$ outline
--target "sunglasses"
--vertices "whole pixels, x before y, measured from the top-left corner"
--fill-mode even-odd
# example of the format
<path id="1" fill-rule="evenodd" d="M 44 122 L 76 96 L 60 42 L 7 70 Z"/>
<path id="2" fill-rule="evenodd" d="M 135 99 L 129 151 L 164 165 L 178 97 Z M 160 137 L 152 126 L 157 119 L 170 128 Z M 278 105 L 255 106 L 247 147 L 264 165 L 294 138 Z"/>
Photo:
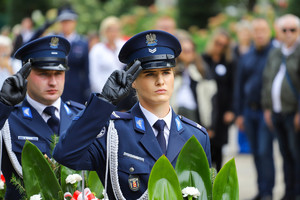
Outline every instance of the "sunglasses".
<path id="1" fill-rule="evenodd" d="M 288 29 L 287 28 L 283 28 L 282 31 L 285 33 L 289 31 L 292 33 L 296 32 L 297 29 L 296 28 L 292 28 Z"/>

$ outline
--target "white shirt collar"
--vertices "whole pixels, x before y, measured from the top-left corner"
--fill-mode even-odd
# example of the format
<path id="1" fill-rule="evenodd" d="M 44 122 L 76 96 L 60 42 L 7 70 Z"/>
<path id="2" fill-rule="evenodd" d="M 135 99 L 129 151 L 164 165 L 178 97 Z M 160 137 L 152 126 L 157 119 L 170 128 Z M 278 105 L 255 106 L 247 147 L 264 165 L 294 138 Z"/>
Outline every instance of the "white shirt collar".
<path id="1" fill-rule="evenodd" d="M 152 128 L 154 124 L 157 120 L 162 119 L 165 121 L 167 129 L 170 130 L 171 126 L 172 114 L 172 110 L 170 106 L 169 113 L 163 118 L 159 118 L 155 115 L 149 111 L 147 110 L 139 103 L 139 105 L 143 113 L 151 126 Z"/>
<path id="2" fill-rule="evenodd" d="M 38 113 L 42 116 L 43 114 L 44 109 L 48 106 L 43 104 L 42 104 L 33 99 L 27 94 L 26 97 L 28 102 L 32 107 L 36 109 Z M 60 113 L 61 99 L 62 98 L 58 98 L 51 106 L 57 107 L 56 108 L 58 112 L 55 113 Z"/>
<path id="3" fill-rule="evenodd" d="M 288 56 L 292 54 L 295 50 L 299 44 L 299 38 L 298 38 L 294 45 L 288 48 L 284 43 L 282 46 L 281 51 L 283 55 L 287 57 Z"/>

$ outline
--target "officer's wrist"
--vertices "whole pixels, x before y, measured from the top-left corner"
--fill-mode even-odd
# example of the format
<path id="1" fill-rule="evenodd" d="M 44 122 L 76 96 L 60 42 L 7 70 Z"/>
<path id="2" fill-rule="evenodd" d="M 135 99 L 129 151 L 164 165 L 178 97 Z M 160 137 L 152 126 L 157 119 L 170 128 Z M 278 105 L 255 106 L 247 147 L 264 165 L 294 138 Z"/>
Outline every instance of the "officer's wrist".
<path id="1" fill-rule="evenodd" d="M 96 96 L 100 99 L 111 104 L 115 105 L 117 104 L 113 104 L 115 103 L 101 93 L 97 93 Z"/>

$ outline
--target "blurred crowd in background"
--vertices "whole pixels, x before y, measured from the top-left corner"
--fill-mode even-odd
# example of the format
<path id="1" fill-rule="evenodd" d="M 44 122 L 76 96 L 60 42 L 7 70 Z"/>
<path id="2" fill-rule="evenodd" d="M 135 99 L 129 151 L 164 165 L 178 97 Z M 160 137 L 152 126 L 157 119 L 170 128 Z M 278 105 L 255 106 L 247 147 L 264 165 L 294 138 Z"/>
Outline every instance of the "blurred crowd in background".
<path id="1" fill-rule="evenodd" d="M 273 140 L 278 139 L 280 149 L 283 159 L 284 180 L 286 187 L 283 199 L 300 199 L 300 160 L 299 117 L 298 110 L 299 106 L 300 76 L 300 48 L 299 44 L 300 22 L 297 16 L 290 14 L 277 15 L 271 12 L 272 17 L 264 16 L 246 15 L 242 19 L 235 21 L 230 20 L 226 14 L 221 13 L 210 19 L 207 29 L 196 29 L 192 26 L 189 30 L 179 29 L 175 18 L 171 15 L 160 15 L 147 29 L 157 29 L 166 31 L 176 36 L 182 45 L 182 52 L 178 58 L 176 67 L 174 91 L 171 103 L 176 112 L 193 120 L 205 127 L 210 135 L 213 165 L 219 171 L 222 166 L 222 148 L 228 141 L 228 131 L 230 126 L 236 126 L 238 131 L 239 153 L 248 153 L 253 155 L 258 177 L 257 181 L 258 193 L 254 199 L 272 199 L 272 191 L 274 184 Z M 98 32 L 91 32 L 81 35 L 76 30 L 78 19 L 82 16 L 69 5 L 57 10 L 57 16 L 35 27 L 32 17 L 24 17 L 20 23 L 11 28 L 3 27 L 0 37 L 0 86 L 7 77 L 17 72 L 21 66 L 21 62 L 13 58 L 14 52 L 25 43 L 42 36 L 53 34 L 64 36 L 71 44 L 71 51 L 68 58 L 68 64 L 70 69 L 66 74 L 66 80 L 65 89 L 62 97 L 64 101 L 71 100 L 84 104 L 87 100 L 91 92 L 100 92 L 108 76 L 115 70 L 121 70 L 126 68 L 118 59 L 119 50 L 125 42 L 131 35 L 125 34 L 123 30 L 131 26 L 124 18 L 113 16 L 108 16 L 101 21 Z M 130 109 L 137 100 L 133 91 L 117 108 L 123 112 Z"/>

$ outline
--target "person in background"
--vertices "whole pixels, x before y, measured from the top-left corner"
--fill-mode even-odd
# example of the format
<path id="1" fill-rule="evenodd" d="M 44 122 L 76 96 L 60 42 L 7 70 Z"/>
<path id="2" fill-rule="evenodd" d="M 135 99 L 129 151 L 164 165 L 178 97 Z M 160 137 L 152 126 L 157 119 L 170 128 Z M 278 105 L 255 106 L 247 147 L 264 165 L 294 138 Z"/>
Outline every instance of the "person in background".
<path id="1" fill-rule="evenodd" d="M 262 78 L 268 55 L 273 47 L 271 40 L 271 31 L 266 19 L 258 18 L 252 21 L 252 31 L 253 45 L 249 51 L 241 58 L 237 68 L 237 71 L 235 87 L 235 97 L 234 101 L 235 103 L 236 119 L 235 123 L 239 129 L 245 132 L 250 143 L 251 151 L 254 157 L 254 161 L 257 174 L 258 193 L 254 198 L 254 200 L 272 200 L 272 190 L 274 186 L 275 173 L 273 157 L 273 134 L 267 126 L 263 116 L 263 112 L 261 103 L 261 99 L 263 78 Z"/>
<path id="2" fill-rule="evenodd" d="M 13 42 L 13 49 L 11 55 L 12 58 L 13 56 L 18 49 L 24 44 L 28 42 L 32 37 L 34 33 L 33 26 L 33 22 L 31 18 L 30 17 L 26 17 L 22 19 L 20 31 Z"/>
<path id="3" fill-rule="evenodd" d="M 12 75 L 17 72 L 17 69 L 14 69 L 11 63 L 12 61 L 10 55 L 11 55 L 12 47 L 12 42 L 10 38 L 6 36 L 0 35 L 0 87 L 1 87 L 6 78 Z"/>
<path id="4" fill-rule="evenodd" d="M 91 92 L 101 92 L 106 80 L 114 70 L 121 70 L 126 66 L 118 60 L 118 55 L 121 48 L 125 42 L 121 37 L 121 25 L 120 21 L 117 17 L 113 16 L 109 16 L 103 20 L 100 26 L 100 37 L 101 42 L 94 45 L 89 54 L 90 68 L 90 73 L 89 77 L 91 85 Z"/>
<path id="5" fill-rule="evenodd" d="M 237 23 L 236 29 L 237 39 L 237 44 L 234 46 L 233 51 L 237 65 L 237 67 L 239 67 L 238 63 L 240 62 L 241 57 L 247 53 L 249 51 L 252 44 L 252 35 L 251 37 L 252 29 L 251 24 L 249 21 L 245 20 L 241 20 L 241 21 Z M 246 135 L 245 132 L 238 128 L 238 133 L 239 151 L 241 153 L 250 153 L 250 145 Z M 236 81 L 236 76 L 235 79 Z"/>
<path id="6" fill-rule="evenodd" d="M 158 30 L 162 30 L 168 32 L 173 35 L 176 36 L 177 28 L 176 22 L 173 17 L 167 16 L 163 16 L 159 17 L 156 21 L 155 27 L 154 28 Z"/>
<path id="7" fill-rule="evenodd" d="M 280 28 L 280 23 L 279 25 L 280 18 L 281 17 L 275 19 L 273 24 L 275 35 L 273 39 L 272 38 L 272 43 L 275 48 L 280 48 L 282 44 L 282 36 L 283 38 L 282 30 Z"/>
<path id="8" fill-rule="evenodd" d="M 94 46 L 94 45 L 98 44 L 100 41 L 99 34 L 95 32 L 94 34 L 94 32 L 90 32 L 87 37 L 88 38 L 89 48 L 89 52 Z"/>
<path id="9" fill-rule="evenodd" d="M 227 143 L 228 139 L 228 130 L 229 126 L 233 121 L 235 116 L 234 116 L 232 104 L 233 100 L 233 88 L 234 80 L 235 64 L 232 53 L 231 46 L 231 39 L 229 34 L 226 30 L 220 29 L 215 32 L 212 38 L 208 43 L 206 51 L 202 56 L 212 73 L 213 77 L 217 83 L 216 106 L 216 116 L 215 129 L 211 136 L 212 162 L 215 166 L 218 172 L 221 168 L 222 164 L 222 149 L 223 145 Z"/>
<path id="10" fill-rule="evenodd" d="M 170 102 L 175 112 L 188 118 L 198 123 L 203 125 L 207 130 L 209 132 L 214 130 L 215 114 L 215 96 L 217 92 L 217 86 L 216 82 L 212 77 L 212 75 L 209 69 L 205 64 L 201 57 L 196 51 L 196 46 L 189 35 L 182 36 L 179 39 L 181 44 L 182 50 L 181 54 L 177 57 L 177 67 L 175 70 L 174 91 Z"/>
<path id="11" fill-rule="evenodd" d="M 278 25 L 282 32 L 282 43 L 281 48 L 275 48 L 270 54 L 263 75 L 262 103 L 264 111 L 264 117 L 269 128 L 273 129 L 278 139 L 280 151 L 283 158 L 283 167 L 285 186 L 285 194 L 282 200 L 289 200 L 300 199 L 300 145 L 299 122 L 299 109 L 300 73 L 300 69 L 299 65 L 300 61 L 300 47 L 299 43 L 300 21 L 297 16 L 290 14 L 286 14 L 279 18 Z"/>
<path id="12" fill-rule="evenodd" d="M 69 7 L 65 7 L 59 11 L 58 16 L 56 20 L 60 23 L 61 31 L 60 35 L 64 37 L 69 41 L 71 45 L 71 49 L 68 58 L 68 65 L 70 66 L 70 70 L 66 72 L 65 79 L 65 88 L 62 98 L 64 101 L 71 100 L 84 104 L 87 100 L 90 93 L 89 70 L 89 58 L 88 51 L 89 53 L 88 45 L 88 41 L 84 37 L 80 35 L 76 32 L 76 28 L 78 15 L 73 9 Z"/>
<path id="13" fill-rule="evenodd" d="M 109 77 L 104 86 L 101 94 L 92 94 L 86 108 L 71 125 L 55 147 L 53 156 L 60 163 L 68 167 L 75 169 L 96 170 L 102 182 L 106 186 L 106 191 L 109 199 L 146 199 L 148 195 L 147 191 L 149 175 L 154 164 L 162 155 L 166 156 L 174 168 L 181 149 L 188 139 L 194 135 L 202 146 L 205 152 L 210 166 L 210 144 L 208 134 L 202 126 L 184 117 L 177 115 L 170 106 L 170 99 L 173 91 L 174 81 L 174 68 L 176 64 L 175 58 L 181 53 L 181 47 L 179 41 L 172 35 L 164 31 L 156 30 L 149 30 L 135 35 L 125 43 L 119 54 L 120 61 L 128 65 L 127 71 L 116 70 Z M 131 87 L 135 89 L 138 99 L 138 103 L 134 105 L 130 111 L 125 113 L 115 111 L 117 103 L 127 95 Z"/>
<path id="14" fill-rule="evenodd" d="M 18 189 L 10 181 L 13 175 L 19 179 L 22 179 L 22 174 L 21 153 L 26 140 L 28 140 L 38 147 L 41 152 L 51 158 L 51 150 L 52 136 L 55 134 L 60 136 L 70 124 L 77 113 L 85 107 L 77 102 L 63 102 L 60 97 L 64 88 L 65 76 L 65 72 L 68 68 L 67 63 L 67 56 L 70 50 L 70 44 L 65 38 L 58 36 L 47 36 L 28 43 L 21 47 L 15 54 L 15 58 L 21 60 L 23 64 L 22 68 L 14 75 L 7 78 L 1 87 L 0 94 L 0 155 L 2 155 L 1 166 L 2 171 L 6 180 L 6 190 L 5 199 L 12 200 L 23 199 L 24 195 L 19 193 Z"/>

